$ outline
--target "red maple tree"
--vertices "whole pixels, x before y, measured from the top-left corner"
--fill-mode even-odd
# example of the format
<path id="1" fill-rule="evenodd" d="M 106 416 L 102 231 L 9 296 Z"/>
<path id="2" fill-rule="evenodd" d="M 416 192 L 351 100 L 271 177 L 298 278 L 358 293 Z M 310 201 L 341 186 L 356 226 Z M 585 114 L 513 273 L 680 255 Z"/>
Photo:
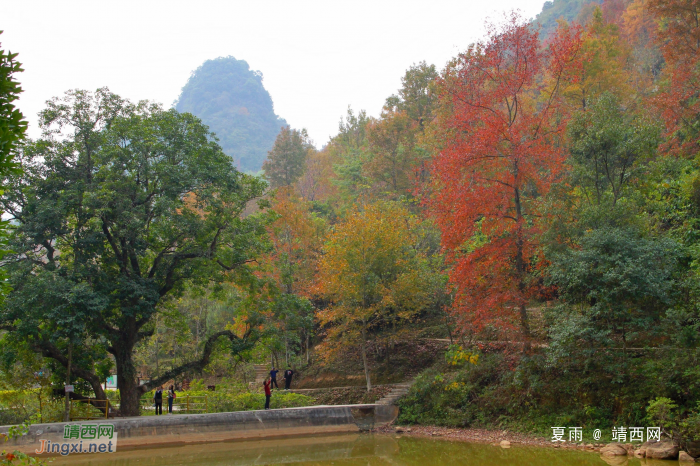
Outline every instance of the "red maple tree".
<path id="1" fill-rule="evenodd" d="M 649 0 L 648 7 L 659 25 L 656 32 L 656 38 L 663 54 L 666 65 L 665 73 L 668 79 L 665 90 L 659 94 L 657 101 L 660 105 L 666 124 L 671 151 L 692 155 L 700 151 L 700 88 L 700 0 Z"/>
<path id="2" fill-rule="evenodd" d="M 562 27 L 545 47 L 540 44 L 537 33 L 516 13 L 512 13 L 503 25 L 488 25 L 488 40 L 472 46 L 448 66 L 439 85 L 443 110 L 437 122 L 442 148 L 432 163 L 433 186 L 426 204 L 442 231 L 443 244 L 454 261 L 450 279 L 457 289 L 454 310 L 465 328 L 478 330 L 489 324 L 505 329 L 520 328 L 525 346 L 529 348 L 530 332 L 526 306 L 538 286 L 532 276 L 537 248 L 536 241 L 542 197 L 560 174 L 566 155 L 561 139 L 567 119 L 565 105 L 560 105 L 559 92 L 566 80 L 575 80 L 581 67 L 577 57 L 581 42 L 581 30 L 575 27 Z"/>

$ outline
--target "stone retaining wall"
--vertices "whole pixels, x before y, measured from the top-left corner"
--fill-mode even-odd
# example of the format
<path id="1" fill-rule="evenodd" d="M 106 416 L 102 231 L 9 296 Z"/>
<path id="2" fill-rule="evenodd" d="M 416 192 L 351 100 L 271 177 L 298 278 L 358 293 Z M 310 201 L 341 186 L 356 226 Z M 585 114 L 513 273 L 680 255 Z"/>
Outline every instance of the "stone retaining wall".
<path id="1" fill-rule="evenodd" d="M 106 423 L 113 424 L 118 434 L 117 450 L 121 451 L 147 446 L 201 443 L 243 439 L 255 439 L 276 437 L 365 431 L 388 423 L 394 420 L 398 414 L 398 407 L 372 404 L 365 405 L 322 406 L 268 410 L 204 414 L 150 416 L 74 422 L 69 424 L 93 424 Z M 65 423 L 34 424 L 24 436 L 5 442 L 1 447 L 9 451 L 18 450 L 32 454 L 40 445 L 40 440 L 44 439 L 52 442 L 62 442 Z M 2 426 L 0 433 L 7 433 L 10 426 Z"/>

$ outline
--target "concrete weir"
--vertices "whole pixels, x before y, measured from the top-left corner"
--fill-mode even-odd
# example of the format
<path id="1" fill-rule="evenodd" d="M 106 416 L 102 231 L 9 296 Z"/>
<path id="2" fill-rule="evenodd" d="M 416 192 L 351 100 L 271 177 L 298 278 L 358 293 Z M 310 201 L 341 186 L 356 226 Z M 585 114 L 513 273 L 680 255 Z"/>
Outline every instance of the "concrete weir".
<path id="1" fill-rule="evenodd" d="M 393 421 L 398 414 L 398 407 L 391 405 L 366 404 L 362 405 L 319 406 L 312 407 L 202 414 L 149 416 L 73 422 L 67 424 L 113 424 L 118 436 L 117 450 L 121 451 L 143 447 L 215 442 L 244 439 L 256 439 L 320 434 L 347 433 L 366 431 Z M 33 454 L 40 446 L 41 441 L 62 442 L 66 423 L 32 424 L 28 433 L 5 443 L 1 446 L 9 451 L 17 450 Z M 0 433 L 7 434 L 10 426 L 2 426 Z"/>

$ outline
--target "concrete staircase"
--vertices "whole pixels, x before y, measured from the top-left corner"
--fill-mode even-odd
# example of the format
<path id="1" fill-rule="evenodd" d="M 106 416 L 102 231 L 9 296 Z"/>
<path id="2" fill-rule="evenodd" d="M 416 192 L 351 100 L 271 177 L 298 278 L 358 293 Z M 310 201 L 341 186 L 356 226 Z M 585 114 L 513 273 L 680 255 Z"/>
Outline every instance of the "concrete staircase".
<path id="1" fill-rule="evenodd" d="M 376 402 L 376 404 L 385 405 L 394 405 L 397 400 L 403 396 L 407 394 L 410 388 L 413 384 L 415 380 L 413 380 L 400 384 L 396 384 L 388 394 Z"/>
<path id="2" fill-rule="evenodd" d="M 271 368 L 267 365 L 253 365 L 255 372 L 255 381 L 252 383 L 258 384 L 262 383 L 269 375 Z M 277 376 L 281 375 L 281 371 Z"/>

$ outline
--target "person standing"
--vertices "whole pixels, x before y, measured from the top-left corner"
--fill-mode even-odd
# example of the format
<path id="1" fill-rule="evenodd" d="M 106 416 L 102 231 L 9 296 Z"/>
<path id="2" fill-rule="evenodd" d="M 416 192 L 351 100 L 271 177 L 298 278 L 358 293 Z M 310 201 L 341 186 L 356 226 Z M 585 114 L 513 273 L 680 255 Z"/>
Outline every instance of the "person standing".
<path id="1" fill-rule="evenodd" d="M 279 371 L 274 366 L 270 372 L 271 385 L 272 383 L 278 390 L 279 388 L 279 387 L 276 380 L 277 375 Z"/>
<path id="2" fill-rule="evenodd" d="M 173 385 L 171 385 L 169 389 L 167 394 L 168 402 L 168 413 L 172 415 L 173 405 L 174 400 L 176 397 L 175 391 Z"/>
<path id="3" fill-rule="evenodd" d="M 271 389 L 271 378 L 268 377 L 263 383 L 264 387 L 265 395 L 266 399 L 265 406 L 265 410 L 269 410 L 270 409 Z"/>
<path id="4" fill-rule="evenodd" d="M 289 390 L 290 388 L 294 372 L 288 365 L 288 369 L 284 372 L 285 386 L 285 390 Z"/>
<path id="5" fill-rule="evenodd" d="M 154 394 L 153 400 L 155 404 L 155 414 L 158 415 L 162 415 L 162 397 L 163 393 L 162 390 L 162 386 L 158 386 Z"/>

